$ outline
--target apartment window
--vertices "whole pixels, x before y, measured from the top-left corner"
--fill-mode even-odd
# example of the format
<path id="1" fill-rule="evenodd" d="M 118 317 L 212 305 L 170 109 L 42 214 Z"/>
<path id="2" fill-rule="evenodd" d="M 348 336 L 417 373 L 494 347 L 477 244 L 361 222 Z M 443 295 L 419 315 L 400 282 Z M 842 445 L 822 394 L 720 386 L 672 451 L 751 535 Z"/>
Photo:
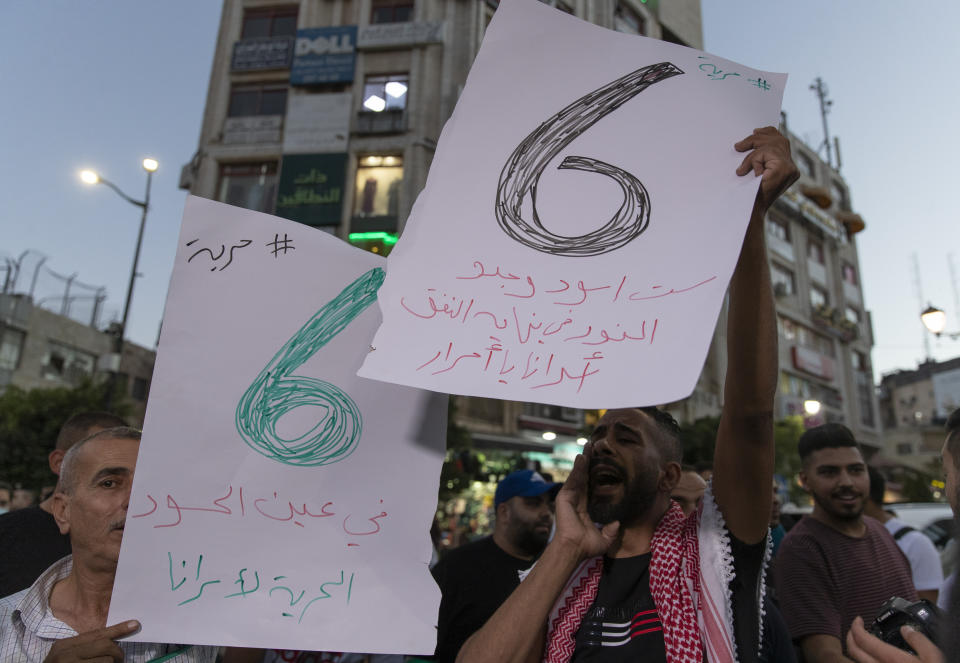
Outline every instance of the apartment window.
<path id="1" fill-rule="evenodd" d="M 643 16 L 623 2 L 618 2 L 615 11 L 615 23 L 614 27 L 618 31 L 631 34 L 642 35 L 646 35 L 646 22 Z"/>
<path id="2" fill-rule="evenodd" d="M 908 443 L 899 443 L 896 445 L 897 453 L 898 455 L 905 456 L 911 455 L 913 452 L 913 448 L 911 443 L 907 442 Z"/>
<path id="3" fill-rule="evenodd" d="M 80 383 L 83 379 L 93 375 L 96 362 L 96 358 L 93 354 L 72 348 L 54 341 L 49 341 L 41 363 L 41 373 L 44 378 L 52 380 L 62 381 L 75 385 Z"/>
<path id="4" fill-rule="evenodd" d="M 796 164 L 801 173 L 812 179 L 816 179 L 815 163 L 811 157 L 803 152 L 796 152 Z"/>
<path id="5" fill-rule="evenodd" d="M 860 312 L 853 307 L 847 306 L 845 309 L 845 316 L 846 320 L 854 324 L 859 324 L 861 319 Z"/>
<path id="6" fill-rule="evenodd" d="M 297 27 L 298 6 L 284 6 L 278 7 L 245 10 L 241 35 L 241 39 L 295 36 Z"/>
<path id="7" fill-rule="evenodd" d="M 788 223 L 779 219 L 768 217 L 766 221 L 766 229 L 768 235 L 789 243 L 790 241 L 790 236 Z"/>
<path id="8" fill-rule="evenodd" d="M 409 86 L 409 76 L 405 74 L 383 76 L 368 76 L 365 81 L 362 108 L 364 112 L 401 111 L 406 107 L 407 94 Z"/>
<path id="9" fill-rule="evenodd" d="M 383 23 L 406 22 L 412 20 L 414 4 L 412 0 L 372 0 L 370 23 Z"/>
<path id="10" fill-rule="evenodd" d="M 276 197 L 277 183 L 277 162 L 263 162 L 261 163 L 225 164 L 221 166 L 217 200 L 232 205 L 256 211 L 272 213 Z"/>
<path id="11" fill-rule="evenodd" d="M 21 355 L 25 337 L 25 333 L 21 331 L 9 328 L 0 327 L 0 370 L 6 370 L 13 371 L 17 369 Z"/>
<path id="12" fill-rule="evenodd" d="M 354 201 L 354 216 L 386 216 L 397 217 L 399 210 L 399 192 L 403 176 L 402 157 L 390 155 L 373 155 L 360 158 L 357 171 Z"/>
<path id="13" fill-rule="evenodd" d="M 270 115 L 281 115 L 285 114 L 287 95 L 287 85 L 247 85 L 232 87 L 228 111 L 228 117 L 236 117 Z"/>
<path id="14" fill-rule="evenodd" d="M 148 389 L 148 382 L 146 379 L 139 377 L 134 377 L 131 392 L 131 397 L 138 401 L 142 401 L 146 400 Z"/>
<path id="15" fill-rule="evenodd" d="M 813 308 L 827 307 L 828 301 L 827 291 L 817 286 L 811 286 L 809 294 L 810 298 L 810 302 Z"/>
<path id="16" fill-rule="evenodd" d="M 810 261 L 823 265 L 825 263 L 823 243 L 810 239 L 807 245 L 807 254 Z"/>
<path id="17" fill-rule="evenodd" d="M 781 336 L 786 340 L 791 341 L 796 339 L 798 334 L 798 325 L 790 319 L 778 317 L 778 330 Z"/>
<path id="18" fill-rule="evenodd" d="M 858 351 L 853 351 L 853 366 L 855 371 L 862 372 L 869 372 L 869 362 L 866 354 Z"/>
<path id="19" fill-rule="evenodd" d="M 795 292 L 794 277 L 793 272 L 774 263 L 771 266 L 771 277 L 775 293 L 778 295 L 791 295 Z"/>
<path id="20" fill-rule="evenodd" d="M 844 263 L 842 267 L 842 272 L 843 280 L 854 286 L 858 286 L 858 280 L 856 268 L 851 263 Z"/>

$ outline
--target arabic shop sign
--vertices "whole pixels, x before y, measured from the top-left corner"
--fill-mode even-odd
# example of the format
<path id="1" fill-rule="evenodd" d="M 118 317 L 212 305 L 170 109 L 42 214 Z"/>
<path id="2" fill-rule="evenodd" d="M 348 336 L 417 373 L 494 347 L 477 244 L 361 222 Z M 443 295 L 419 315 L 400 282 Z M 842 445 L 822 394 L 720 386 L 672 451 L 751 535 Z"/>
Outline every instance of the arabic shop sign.
<path id="1" fill-rule="evenodd" d="M 277 215 L 312 226 L 338 225 L 341 220 L 342 200 L 345 182 L 345 173 L 347 158 L 347 153 L 331 154 L 285 155 L 282 162 L 276 210 Z"/>
<path id="2" fill-rule="evenodd" d="M 290 80 L 291 85 L 306 85 L 353 81 L 356 56 L 357 26 L 338 26 L 336 27 L 312 28 L 298 30 L 295 45 L 295 54 L 292 66 Z"/>
<path id="3" fill-rule="evenodd" d="M 248 71 L 289 68 L 293 53 L 294 40 L 289 37 L 266 37 L 247 39 L 235 42 L 231 62 L 231 71 Z"/>

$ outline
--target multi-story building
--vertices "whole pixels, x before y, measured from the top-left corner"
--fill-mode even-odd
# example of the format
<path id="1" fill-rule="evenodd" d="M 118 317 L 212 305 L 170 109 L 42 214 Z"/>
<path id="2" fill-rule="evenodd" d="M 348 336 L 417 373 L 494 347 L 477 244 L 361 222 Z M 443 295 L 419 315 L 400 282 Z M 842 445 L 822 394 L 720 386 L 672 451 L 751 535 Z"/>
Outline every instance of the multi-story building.
<path id="1" fill-rule="evenodd" d="M 883 446 L 870 360 L 873 338 L 870 313 L 865 309 L 855 235 L 866 227 L 861 217 L 852 211 L 849 187 L 838 171 L 820 159 L 815 152 L 787 130 L 785 118 L 780 128 L 791 140 L 792 153 L 801 177 L 774 205 L 766 217 L 766 236 L 778 318 L 780 381 L 775 407 L 776 418 L 794 415 L 803 416 L 808 425 L 837 421 L 848 426 L 871 454 Z M 716 416 L 720 412 L 725 365 L 725 312 L 721 314 L 705 366 L 693 396 L 669 407 L 681 421 L 705 416 Z"/>
<path id="2" fill-rule="evenodd" d="M 26 390 L 76 386 L 85 379 L 111 379 L 110 373 L 120 370 L 117 376 L 133 406 L 130 424 L 142 426 L 155 358 L 155 351 L 125 341 L 119 367 L 111 365 L 116 359 L 115 346 L 117 326 L 107 331 L 37 306 L 29 294 L 0 293 L 0 394 L 9 384 Z"/>
<path id="3" fill-rule="evenodd" d="M 386 255 L 392 247 L 425 180 L 441 130 L 452 111 L 497 4 L 494 0 L 224 0 L 198 150 L 182 171 L 181 186 L 196 195 L 274 214 L 326 230 L 367 249 Z M 557 446 L 571 457 L 585 420 L 582 411 L 549 406 L 460 398 L 457 409 L 460 422 L 471 431 L 475 446 L 552 454 Z M 602 26 L 703 48 L 699 0 L 547 0 L 547 4 Z"/>
<path id="4" fill-rule="evenodd" d="M 900 370 L 883 376 L 880 385 L 880 410 L 884 432 L 884 452 L 887 457 L 905 465 L 929 472 L 937 465 L 944 439 L 944 425 L 948 416 L 960 406 L 960 357 L 941 362 L 927 360 L 914 370 Z"/>

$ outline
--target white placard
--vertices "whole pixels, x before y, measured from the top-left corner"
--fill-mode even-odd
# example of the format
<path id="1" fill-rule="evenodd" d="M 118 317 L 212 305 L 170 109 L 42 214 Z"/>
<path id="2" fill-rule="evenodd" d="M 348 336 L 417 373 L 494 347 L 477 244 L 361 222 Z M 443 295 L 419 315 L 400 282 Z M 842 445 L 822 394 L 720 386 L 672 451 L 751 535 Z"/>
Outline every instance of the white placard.
<path id="1" fill-rule="evenodd" d="M 315 229 L 263 214 L 190 196 L 186 206 L 108 622 L 136 618 L 144 625 L 135 640 L 311 650 L 413 653 L 433 653 L 439 592 L 427 568 L 432 553 L 429 535 L 444 449 L 446 397 L 364 379 L 355 375 L 380 317 L 374 302 L 385 261 Z"/>
<path id="2" fill-rule="evenodd" d="M 347 146 L 350 129 L 352 94 L 347 93 L 323 93 L 289 94 L 287 101 L 287 111 L 284 129 L 283 148 L 284 154 L 306 153 L 338 153 L 347 151 Z"/>
<path id="3" fill-rule="evenodd" d="M 444 392 L 590 408 L 666 403 L 689 395 L 696 383 L 739 251 L 759 182 L 755 176 L 737 177 L 735 171 L 744 156 L 732 146 L 758 127 L 777 124 L 786 76 L 753 70 L 702 52 L 656 40 L 616 33 L 584 22 L 532 0 L 504 0 L 495 14 L 456 108 L 441 137 L 425 187 L 389 260 L 389 275 L 378 297 L 385 318 L 361 371 L 362 376 Z"/>

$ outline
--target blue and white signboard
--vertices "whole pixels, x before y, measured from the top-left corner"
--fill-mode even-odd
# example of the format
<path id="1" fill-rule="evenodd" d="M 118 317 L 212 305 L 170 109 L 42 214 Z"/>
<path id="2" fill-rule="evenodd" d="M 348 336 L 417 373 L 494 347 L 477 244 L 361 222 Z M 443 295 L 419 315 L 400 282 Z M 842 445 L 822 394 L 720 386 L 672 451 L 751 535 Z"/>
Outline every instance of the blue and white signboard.
<path id="1" fill-rule="evenodd" d="M 307 85 L 327 83 L 352 82 L 354 78 L 357 36 L 357 26 L 338 26 L 334 27 L 311 28 L 298 30 L 295 45 L 295 53 L 292 66 L 290 80 L 291 85 Z"/>

